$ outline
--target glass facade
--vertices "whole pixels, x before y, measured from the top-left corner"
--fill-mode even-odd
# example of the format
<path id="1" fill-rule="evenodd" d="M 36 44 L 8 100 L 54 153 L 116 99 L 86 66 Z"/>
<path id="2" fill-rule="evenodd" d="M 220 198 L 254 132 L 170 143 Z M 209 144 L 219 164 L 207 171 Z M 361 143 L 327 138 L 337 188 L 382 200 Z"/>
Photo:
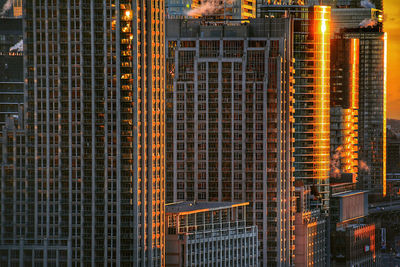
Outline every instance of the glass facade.
<path id="1" fill-rule="evenodd" d="M 294 175 L 296 181 L 312 186 L 314 195 L 319 200 L 314 203 L 320 205 L 324 210 L 328 210 L 329 204 L 329 181 L 330 159 L 330 56 L 330 6 L 317 6 L 265 5 L 261 7 L 261 16 L 269 16 L 282 17 L 289 11 L 294 20 L 294 41 L 295 75 L 294 114 L 295 120 L 294 125 L 295 131 L 294 136 L 295 140 L 294 165 L 295 170 Z"/>
<path id="2" fill-rule="evenodd" d="M 359 39 L 344 39 L 339 37 L 331 40 L 331 118 L 330 122 L 331 134 L 331 177 L 338 178 L 343 174 L 347 174 L 352 176 L 353 182 L 356 182 L 358 171 L 358 121 L 359 99 Z"/>
<path id="3" fill-rule="evenodd" d="M 362 29 L 350 29 L 345 31 L 344 38 L 355 38 L 359 39 L 359 51 L 360 55 L 359 60 L 359 129 L 359 165 L 360 169 L 359 176 L 360 185 L 362 189 L 371 191 L 370 196 L 381 197 L 386 195 L 386 109 L 386 91 L 387 83 L 386 79 L 387 73 L 387 34 L 374 29 Z"/>

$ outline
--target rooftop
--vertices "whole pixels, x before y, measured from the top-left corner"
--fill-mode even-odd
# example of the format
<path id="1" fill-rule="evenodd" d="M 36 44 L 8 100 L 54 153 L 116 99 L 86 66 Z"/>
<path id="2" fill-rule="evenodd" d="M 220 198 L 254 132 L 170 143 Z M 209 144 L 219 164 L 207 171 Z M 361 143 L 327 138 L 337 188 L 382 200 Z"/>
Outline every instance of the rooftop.
<path id="1" fill-rule="evenodd" d="M 290 22 L 290 18 L 256 18 L 258 19 L 240 20 L 213 20 L 191 19 L 168 19 L 166 22 L 167 39 L 186 38 L 191 38 L 208 39 L 213 38 L 217 40 L 221 38 L 278 38 L 287 37 L 289 34 Z"/>
<path id="2" fill-rule="evenodd" d="M 226 209 L 243 206 L 247 206 L 250 202 L 198 202 L 187 201 L 183 202 L 178 202 L 167 204 L 166 205 L 166 213 L 178 213 L 182 215 L 187 214 L 198 213 L 202 212 L 219 210 Z"/>
<path id="3" fill-rule="evenodd" d="M 346 197 L 360 194 L 364 194 L 368 191 L 358 190 L 351 190 L 353 191 L 349 191 L 341 193 L 333 194 L 332 197 Z"/>

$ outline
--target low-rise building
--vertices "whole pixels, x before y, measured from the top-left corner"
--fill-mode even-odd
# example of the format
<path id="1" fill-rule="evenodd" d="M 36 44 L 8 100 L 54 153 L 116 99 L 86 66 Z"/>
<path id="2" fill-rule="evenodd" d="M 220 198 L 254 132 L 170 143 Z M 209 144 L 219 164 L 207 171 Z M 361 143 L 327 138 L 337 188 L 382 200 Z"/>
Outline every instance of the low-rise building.
<path id="1" fill-rule="evenodd" d="M 360 266 L 378 266 L 377 261 L 375 243 L 375 224 L 351 224 L 343 227 L 337 228 L 337 230 L 332 232 L 331 238 L 332 242 L 332 267 L 341 266 L 345 267 Z"/>
<path id="2" fill-rule="evenodd" d="M 258 267 L 258 249 L 257 226 L 247 226 L 246 221 L 246 206 L 250 203 L 246 202 L 241 203 L 227 202 L 179 202 L 166 205 L 166 266 L 250 266 Z"/>
<path id="3" fill-rule="evenodd" d="M 297 211 L 295 214 L 295 224 L 294 222 L 295 230 L 295 253 L 294 266 L 327 266 L 328 261 L 327 252 L 328 247 L 327 232 L 327 223 L 326 216 L 324 216 L 319 208 L 312 208 L 313 197 L 315 199 L 316 190 L 308 186 L 295 187 L 297 188 L 295 194 L 297 198 Z"/>
<path id="4" fill-rule="evenodd" d="M 356 190 L 356 183 L 354 183 L 351 175 L 346 175 L 331 181 L 330 216 L 330 239 L 331 267 L 374 266 L 378 266 L 378 260 L 376 246 L 376 226 L 374 222 L 368 224 L 365 217 L 368 216 L 368 196 L 366 191 Z"/>

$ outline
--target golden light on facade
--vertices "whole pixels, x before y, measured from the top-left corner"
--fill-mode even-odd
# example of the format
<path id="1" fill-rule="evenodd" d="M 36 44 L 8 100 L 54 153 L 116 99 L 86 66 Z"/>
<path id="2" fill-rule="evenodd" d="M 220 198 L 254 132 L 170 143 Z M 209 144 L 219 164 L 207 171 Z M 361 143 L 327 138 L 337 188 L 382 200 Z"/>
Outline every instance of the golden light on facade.
<path id="1" fill-rule="evenodd" d="M 383 187 L 383 196 L 386 196 L 386 166 L 386 160 L 387 156 L 386 143 L 387 129 L 386 131 L 387 124 L 387 120 L 386 122 L 387 116 L 387 112 L 386 108 L 387 104 L 387 33 L 384 33 L 384 75 L 383 80 L 384 78 L 384 83 L 383 102 L 384 100 L 383 107 L 383 116 L 384 114 L 383 121 L 383 179 L 382 183 Z"/>
<path id="2" fill-rule="evenodd" d="M 358 73 L 359 57 L 359 39 L 358 39 L 353 38 L 351 42 L 351 72 L 351 108 L 354 109 L 358 109 L 358 89 L 359 91 L 358 84 L 358 79 L 359 71 Z"/>
<path id="3" fill-rule="evenodd" d="M 358 145 L 357 137 L 358 123 L 358 106 L 359 85 L 358 78 L 359 72 L 358 68 L 359 64 L 359 40 L 355 38 L 350 40 L 349 55 L 349 65 L 350 63 L 349 72 L 350 70 L 349 77 L 350 80 L 349 83 L 350 90 L 349 95 L 349 107 L 343 110 L 342 122 L 344 127 L 343 130 L 343 143 L 344 153 L 342 154 L 341 167 L 342 171 L 345 173 L 353 174 L 353 182 L 356 182 L 357 177 L 358 161 L 357 157 Z"/>
<path id="4" fill-rule="evenodd" d="M 330 15 L 330 7 L 326 6 L 314 6 L 314 17 L 316 29 L 315 35 L 316 37 L 316 51 L 319 56 L 318 60 L 320 64 L 320 76 L 316 78 L 317 84 L 317 96 L 320 96 L 319 102 L 320 104 L 319 118 L 320 116 L 318 138 L 316 144 L 319 150 L 318 157 L 317 171 L 318 173 L 316 178 L 324 180 L 329 177 L 329 155 L 330 121 L 330 62 L 329 58 L 330 50 L 330 31 L 329 27 Z"/>
<path id="5" fill-rule="evenodd" d="M 132 17 L 132 11 L 130 10 L 126 10 L 125 12 L 125 16 L 129 19 L 133 18 Z"/>
<path id="6" fill-rule="evenodd" d="M 22 0 L 13 0 L 13 4 L 12 5 L 13 9 L 14 17 L 19 17 L 23 15 L 22 6 Z"/>
<path id="7" fill-rule="evenodd" d="M 324 19 L 321 23 L 321 32 L 324 33 L 326 32 L 326 27 L 327 29 L 326 24 L 325 20 Z"/>

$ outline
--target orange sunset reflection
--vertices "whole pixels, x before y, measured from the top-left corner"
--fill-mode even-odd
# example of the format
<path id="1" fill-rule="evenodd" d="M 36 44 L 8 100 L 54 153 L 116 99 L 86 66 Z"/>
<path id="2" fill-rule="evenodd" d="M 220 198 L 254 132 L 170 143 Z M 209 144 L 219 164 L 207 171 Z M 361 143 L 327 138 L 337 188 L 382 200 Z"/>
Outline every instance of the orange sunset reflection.
<path id="1" fill-rule="evenodd" d="M 388 118 L 400 119 L 400 0 L 384 0 L 384 7 L 385 15 L 384 30 L 388 32 L 388 93 L 387 102 Z"/>

